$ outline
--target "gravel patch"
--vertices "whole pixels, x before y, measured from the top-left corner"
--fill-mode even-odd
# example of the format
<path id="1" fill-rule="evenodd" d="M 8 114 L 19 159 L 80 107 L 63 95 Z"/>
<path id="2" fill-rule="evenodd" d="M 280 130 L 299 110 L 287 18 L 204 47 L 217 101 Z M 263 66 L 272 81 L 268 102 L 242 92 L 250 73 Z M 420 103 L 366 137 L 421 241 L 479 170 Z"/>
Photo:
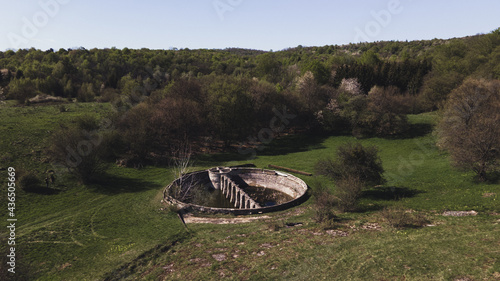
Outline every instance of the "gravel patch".
<path id="1" fill-rule="evenodd" d="M 478 213 L 476 211 L 472 210 L 473 211 L 446 211 L 441 215 L 446 216 L 460 217 L 465 216 L 476 216 Z"/>
<path id="2" fill-rule="evenodd" d="M 226 260 L 226 255 L 224 254 L 213 254 L 212 257 L 216 260 L 220 262 Z"/>
<path id="3" fill-rule="evenodd" d="M 197 217 L 190 215 L 184 215 L 184 220 L 186 224 L 192 223 L 205 224 L 230 224 L 249 223 L 258 220 L 267 219 L 271 218 L 267 215 L 255 217 L 248 217 L 226 218 L 217 218 L 201 217 Z"/>
<path id="4" fill-rule="evenodd" d="M 332 236 L 337 237 L 347 237 L 349 235 L 348 232 L 343 231 L 339 230 L 327 230 L 326 233 Z"/>

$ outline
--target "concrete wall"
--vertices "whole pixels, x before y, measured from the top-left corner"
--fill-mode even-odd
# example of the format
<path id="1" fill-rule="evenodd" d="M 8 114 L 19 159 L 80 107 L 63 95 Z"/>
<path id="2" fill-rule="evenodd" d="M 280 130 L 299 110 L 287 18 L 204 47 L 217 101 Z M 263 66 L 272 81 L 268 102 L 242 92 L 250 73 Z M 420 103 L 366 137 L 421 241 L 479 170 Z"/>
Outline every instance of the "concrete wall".
<path id="1" fill-rule="evenodd" d="M 208 170 L 191 173 L 184 175 L 182 179 L 178 179 L 171 183 L 164 191 L 164 201 L 170 204 L 174 204 L 187 211 L 192 210 L 213 213 L 254 214 L 282 210 L 299 204 L 306 200 L 308 185 L 300 179 L 290 174 L 269 170 L 250 168 L 235 168 L 219 167 Z M 184 203 L 171 196 L 170 190 L 172 186 L 193 182 L 198 184 L 209 185 L 216 189 L 221 189 L 226 197 L 235 205 L 235 209 L 229 208 L 214 208 Z M 286 203 L 269 207 L 262 207 L 246 194 L 240 186 L 241 183 L 252 186 L 258 186 L 273 189 L 287 194 L 294 199 Z"/>
<path id="2" fill-rule="evenodd" d="M 242 209 L 252 209 L 261 208 L 261 206 L 256 202 L 243 190 L 227 175 L 221 175 L 219 183 L 219 189 L 221 189 L 223 194 L 229 199 L 232 204 L 234 204 L 235 208 Z"/>
<path id="3" fill-rule="evenodd" d="M 274 174 L 264 173 L 243 173 L 238 175 L 249 185 L 252 186 L 256 186 L 263 187 L 279 191 L 289 195 L 293 198 L 295 198 L 307 191 L 307 185 L 303 181 L 299 179 L 294 176 L 286 174 L 281 174 L 272 173 Z"/>

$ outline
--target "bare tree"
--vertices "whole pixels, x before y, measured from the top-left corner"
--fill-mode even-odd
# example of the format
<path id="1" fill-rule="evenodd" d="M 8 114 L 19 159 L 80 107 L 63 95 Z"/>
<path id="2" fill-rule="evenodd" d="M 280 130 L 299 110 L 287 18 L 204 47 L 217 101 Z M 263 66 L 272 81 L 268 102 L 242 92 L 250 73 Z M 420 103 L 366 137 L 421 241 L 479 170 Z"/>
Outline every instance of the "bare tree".
<path id="1" fill-rule="evenodd" d="M 479 181 L 485 181 L 487 178 L 487 172 L 497 169 L 499 165 L 500 153 L 500 81 L 490 81 L 473 79 L 469 79 L 458 88 L 451 93 L 445 106 L 444 114 L 438 128 L 439 136 L 439 146 L 448 150 L 455 165 L 466 170 L 471 170 L 475 172 Z"/>
<path id="2" fill-rule="evenodd" d="M 188 141 L 186 140 L 175 146 L 172 150 L 172 155 L 171 159 L 173 164 L 173 170 L 176 177 L 180 178 L 188 172 L 191 162 L 192 151 Z"/>
<path id="3" fill-rule="evenodd" d="M 197 184 L 193 179 L 193 177 L 185 177 L 185 174 L 187 174 L 192 164 L 191 159 L 192 154 L 192 150 L 187 138 L 172 149 L 171 157 L 172 165 L 173 172 L 175 177 L 179 179 L 178 181 L 179 185 L 177 188 L 177 192 L 176 197 L 182 201 L 186 199 L 190 192 L 191 188 Z"/>

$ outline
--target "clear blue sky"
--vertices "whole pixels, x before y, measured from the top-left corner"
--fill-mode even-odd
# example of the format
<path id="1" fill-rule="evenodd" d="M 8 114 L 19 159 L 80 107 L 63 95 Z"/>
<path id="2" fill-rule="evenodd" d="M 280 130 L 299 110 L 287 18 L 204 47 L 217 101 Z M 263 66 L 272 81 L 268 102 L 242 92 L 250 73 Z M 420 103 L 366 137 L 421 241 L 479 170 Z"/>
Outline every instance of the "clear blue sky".
<path id="1" fill-rule="evenodd" d="M 239 47 L 266 50 L 278 50 L 299 45 L 308 46 L 339 45 L 362 41 L 399 40 L 411 40 L 459 37 L 489 32 L 500 27 L 500 1 L 496 0 L 297 0 L 122 0 L 118 1 L 96 0 L 35 0 L 5 1 L 1 4 L 0 17 L 0 50 L 35 47 L 39 50 L 84 47 L 88 49 L 116 47 L 166 49 L 173 47 L 189 49 Z"/>

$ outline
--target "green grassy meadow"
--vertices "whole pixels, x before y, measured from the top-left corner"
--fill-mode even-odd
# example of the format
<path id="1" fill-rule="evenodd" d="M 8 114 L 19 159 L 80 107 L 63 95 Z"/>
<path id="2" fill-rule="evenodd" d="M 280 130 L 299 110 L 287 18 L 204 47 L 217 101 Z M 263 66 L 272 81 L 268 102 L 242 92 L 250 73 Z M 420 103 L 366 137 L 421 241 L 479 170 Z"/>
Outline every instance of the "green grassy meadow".
<path id="1" fill-rule="evenodd" d="M 152 280 L 350 280 L 500 280 L 500 183 L 475 183 L 472 173 L 459 171 L 451 167 L 447 154 L 436 148 L 432 128 L 438 117 L 435 113 L 408 116 L 413 126 L 412 135 L 393 139 L 372 138 L 359 140 L 345 136 L 323 138 L 299 135 L 275 139 L 252 160 L 235 153 L 200 155 L 194 158 L 192 171 L 219 165 L 232 165 L 250 163 L 262 168 L 272 164 L 314 173 L 314 165 L 319 159 L 334 155 L 337 147 L 345 142 L 358 141 L 365 145 L 376 145 L 383 162 L 387 184 L 364 191 L 358 212 L 339 214 L 340 220 L 333 229 L 327 229 L 313 221 L 312 198 L 303 204 L 287 211 L 268 214 L 268 218 L 249 223 L 223 225 L 191 224 L 185 229 L 178 217 L 161 203 L 163 187 L 175 178 L 169 167 L 122 168 L 113 165 L 100 182 L 87 186 L 80 185 L 68 174 L 59 177 L 51 194 L 27 193 L 18 188 L 16 192 L 16 237 L 17 271 L 15 276 L 6 275 L 13 280 Z M 112 109 L 109 104 L 87 103 L 65 104 L 62 112 L 59 105 L 19 107 L 8 104 L 0 105 L 0 168 L 12 167 L 36 172 L 41 178 L 50 166 L 44 154 L 48 144 L 45 139 L 59 126 L 84 113 L 104 117 Z M 421 228 L 394 229 L 381 217 L 380 210 L 393 205 L 424 214 L 432 225 Z M 7 212 L 6 189 L 7 171 L 0 170 L 0 182 L 2 189 L 0 219 L 6 224 Z M 312 189 L 321 184 L 335 188 L 327 178 L 296 175 L 306 181 Z M 474 210 L 480 213 L 473 217 L 447 217 L 440 215 L 447 210 Z M 0 248 L 3 257 L 7 250 L 6 233 L 2 231 Z M 287 223 L 301 223 L 287 228 Z"/>

